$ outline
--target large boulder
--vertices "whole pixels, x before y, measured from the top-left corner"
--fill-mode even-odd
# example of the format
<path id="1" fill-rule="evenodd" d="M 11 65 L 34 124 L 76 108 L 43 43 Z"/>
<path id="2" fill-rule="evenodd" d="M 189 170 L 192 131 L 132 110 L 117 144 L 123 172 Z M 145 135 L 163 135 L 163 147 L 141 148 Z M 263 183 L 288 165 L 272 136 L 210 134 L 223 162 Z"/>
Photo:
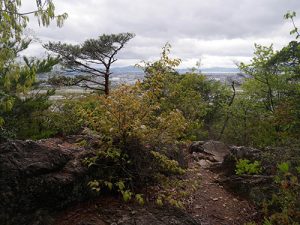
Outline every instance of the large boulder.
<path id="1" fill-rule="evenodd" d="M 211 141 L 213 140 L 205 142 L 199 141 L 197 141 L 192 143 L 189 148 L 189 152 L 193 155 L 194 159 L 199 160 L 200 164 L 204 161 L 207 163 L 221 163 L 223 162 L 225 157 L 230 154 L 230 149 L 227 145 L 222 142 L 216 141 Z"/>
<path id="2" fill-rule="evenodd" d="M 246 197 L 250 197 L 258 201 L 266 197 L 265 195 L 271 187 L 271 182 L 272 184 L 274 172 L 276 169 L 276 160 L 270 160 L 270 156 L 274 157 L 274 152 L 279 152 L 269 149 L 265 149 L 264 151 L 255 148 L 243 146 L 230 146 L 230 147 L 223 143 L 218 141 L 210 141 L 204 142 L 198 141 L 192 143 L 189 148 L 189 151 L 194 159 L 203 167 L 220 173 L 219 180 L 221 184 L 237 193 Z M 236 175 L 236 165 L 238 160 L 247 158 L 250 162 L 259 161 L 263 169 L 263 174 L 249 175 Z"/>
<path id="3" fill-rule="evenodd" d="M 203 144 L 206 142 L 202 141 L 196 141 L 192 142 L 191 146 L 190 144 L 188 151 L 189 149 L 189 153 L 197 152 L 196 153 L 202 152 L 204 151 L 203 146 Z"/>
<path id="4" fill-rule="evenodd" d="M 267 198 L 268 193 L 271 193 L 272 185 L 274 177 L 274 167 L 276 170 L 276 162 L 270 161 L 268 157 L 266 157 L 266 150 L 262 150 L 250 147 L 244 146 L 231 146 L 230 150 L 230 154 L 226 155 L 223 162 L 219 166 L 218 170 L 222 172 L 219 182 L 226 187 L 243 196 L 248 197 L 256 202 L 261 202 L 262 200 Z M 261 163 L 262 170 L 260 174 L 252 174 L 236 175 L 236 165 L 239 159 L 246 159 L 251 162 L 258 161 Z"/>
<path id="5" fill-rule="evenodd" d="M 230 149 L 230 153 L 225 156 L 223 161 L 220 167 L 221 167 L 222 172 L 228 176 L 233 175 L 235 175 L 236 163 L 238 160 L 243 159 L 247 159 L 251 161 L 252 162 L 258 160 L 256 161 L 260 161 L 264 158 L 262 156 L 263 152 L 260 150 L 255 148 L 243 146 L 231 146 Z"/>
<path id="6" fill-rule="evenodd" d="M 47 212 L 62 208 L 71 202 L 85 198 L 89 193 L 87 186 L 87 169 L 82 163 L 82 159 L 86 157 L 90 152 L 81 148 L 64 142 L 58 139 L 50 139 L 46 141 L 10 141 L 0 145 L 0 224 L 3 225 L 27 225 L 38 224 L 39 216 L 44 215 L 48 216 Z M 47 224 L 44 220 L 42 224 Z"/>
<path id="7" fill-rule="evenodd" d="M 218 182 L 224 186 L 225 187 L 237 194 L 246 198 L 248 198 L 255 202 L 261 202 L 265 199 L 269 198 L 273 188 L 273 183 L 274 177 L 269 175 L 242 175 L 238 176 L 236 175 L 232 175 L 230 176 L 220 176 Z"/>
<path id="8" fill-rule="evenodd" d="M 86 136 L 79 135 L 70 137 L 64 140 L 58 139 L 50 139 L 38 141 L 9 141 L 0 145 L 0 225 L 53 225 L 76 224 L 80 225 L 87 224 L 93 225 L 106 224 L 122 224 L 126 225 L 137 224 L 181 224 L 192 225 L 200 224 L 182 210 L 164 207 L 160 208 L 148 206 L 127 206 L 124 202 L 112 200 L 108 201 L 103 205 L 103 201 L 98 205 L 85 201 L 92 194 L 89 189 L 87 183 L 91 178 L 93 171 L 89 171 L 87 167 L 82 163 L 83 159 L 94 154 L 92 145 L 97 145 L 97 138 L 92 138 L 88 135 Z M 69 216 L 60 220 L 57 216 L 66 209 L 71 211 L 74 218 Z M 79 205 L 84 205 L 84 207 L 72 210 L 74 204 L 80 201 Z M 86 211 L 92 207 L 97 207 L 87 216 Z"/>
<path id="9" fill-rule="evenodd" d="M 223 162 L 224 158 L 229 154 L 230 154 L 230 149 L 227 145 L 222 142 L 216 141 L 208 141 L 203 144 L 204 153 L 205 152 L 212 155 L 214 159 L 218 162 Z"/>

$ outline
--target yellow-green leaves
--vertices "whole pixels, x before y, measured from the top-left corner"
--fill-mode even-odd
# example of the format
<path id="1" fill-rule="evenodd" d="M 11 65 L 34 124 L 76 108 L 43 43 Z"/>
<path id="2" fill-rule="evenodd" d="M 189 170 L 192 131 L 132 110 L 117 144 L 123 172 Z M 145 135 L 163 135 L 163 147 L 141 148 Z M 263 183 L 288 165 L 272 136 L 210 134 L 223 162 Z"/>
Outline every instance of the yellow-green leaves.
<path id="1" fill-rule="evenodd" d="M 0 111 L 3 112 L 7 112 L 11 110 L 13 106 L 15 99 L 12 97 L 8 95 L 4 96 L 1 96 L 0 107 Z M 2 125 L 4 123 L 3 121 Z"/>
<path id="2" fill-rule="evenodd" d="M 125 189 L 125 185 L 123 181 L 119 180 L 121 181 L 116 182 L 116 187 L 117 185 L 118 190 L 123 191 Z"/>
<path id="3" fill-rule="evenodd" d="M 0 118 L 0 127 L 2 127 L 5 121 L 4 120 L 1 116 Z"/>
<path id="4" fill-rule="evenodd" d="M 38 10 L 34 13 L 38 20 L 39 25 L 45 26 L 49 26 L 50 22 L 55 19 L 58 27 L 62 27 L 64 21 L 67 19 L 68 15 L 67 13 L 64 13 L 60 15 L 56 15 L 55 12 L 55 7 L 52 1 L 49 1 L 48 0 L 46 8 L 44 5 L 38 5 Z"/>
<path id="5" fill-rule="evenodd" d="M 123 199 L 125 202 L 129 202 L 127 201 L 131 200 L 133 193 L 131 191 L 127 190 L 125 191 L 121 191 L 122 197 L 123 195 Z"/>
<path id="6" fill-rule="evenodd" d="M 19 53 L 27 48 L 31 41 L 24 37 L 23 32 L 29 21 L 28 14 L 33 14 L 37 17 L 39 22 L 44 26 L 48 26 L 52 20 L 56 19 L 58 27 L 62 25 L 64 20 L 67 18 L 67 14 L 57 15 L 55 13 L 55 8 L 52 0 L 37 1 L 37 7 L 28 12 L 22 12 L 21 10 L 22 0 L 1 0 L 0 3 L 0 76 L 0 115 L 2 120 L 10 120 L 3 115 L 13 108 L 13 104 L 18 100 L 25 97 L 28 91 L 32 89 L 33 84 L 35 83 L 36 74 L 38 71 L 37 65 L 31 66 L 25 61 L 24 65 L 17 60 Z M 51 65 L 45 62 L 51 60 L 49 58 L 44 61 L 44 65 Z M 6 129 L 18 130 L 18 128 L 7 127 Z M 16 115 L 9 115 L 15 119 Z M 3 132 L 7 134 L 11 132 Z M 0 132 L 0 139 L 2 135 Z"/>
<path id="7" fill-rule="evenodd" d="M 88 185 L 93 191 L 100 192 L 101 188 L 100 183 L 98 180 L 92 180 L 94 181 L 90 181 L 88 184 Z"/>
<path id="8" fill-rule="evenodd" d="M 237 175 L 247 175 L 260 174 L 262 171 L 261 163 L 258 161 L 251 162 L 250 160 L 246 159 L 239 159 L 236 165 L 236 169 L 235 171 Z"/>
<path id="9" fill-rule="evenodd" d="M 162 205 L 163 207 L 163 201 L 161 197 L 160 197 L 158 198 L 157 198 L 155 202 L 157 205 L 161 207 Z"/>
<path id="10" fill-rule="evenodd" d="M 108 181 L 104 181 L 104 185 L 108 187 L 107 188 L 111 191 L 113 187 L 113 184 L 112 183 Z"/>
<path id="11" fill-rule="evenodd" d="M 99 135 L 100 148 L 96 156 L 86 160 L 86 164 L 94 168 L 99 168 L 101 188 L 111 189 L 120 193 L 124 201 L 128 201 L 134 199 L 140 204 L 144 204 L 144 198 L 138 194 L 134 194 L 136 184 L 147 185 L 143 182 L 154 181 L 158 181 L 157 177 L 160 175 L 174 175 L 183 174 L 184 171 L 176 160 L 171 160 L 167 155 L 166 151 L 177 153 L 176 145 L 181 139 L 186 127 L 186 121 L 181 112 L 175 109 L 170 111 L 162 111 L 159 103 L 156 98 L 152 95 L 150 90 L 143 90 L 139 82 L 134 86 L 123 85 L 112 91 L 109 96 L 96 96 L 88 102 L 82 105 L 80 112 L 86 123 L 91 129 Z"/>
<path id="12" fill-rule="evenodd" d="M 136 194 L 135 197 L 136 201 L 141 205 L 144 205 L 145 202 L 142 194 Z"/>
<path id="13" fill-rule="evenodd" d="M 111 92 L 109 97 L 99 96 L 97 100 L 98 104 L 92 111 L 88 109 L 82 111 L 82 114 L 91 128 L 103 134 L 120 138 L 138 137 L 144 144 L 171 143 L 182 136 L 186 126 L 186 122 L 182 114 L 179 110 L 175 110 L 159 114 L 160 108 L 158 103 L 152 98 L 151 91 L 143 91 L 138 84 L 135 86 L 130 86 L 124 85 Z M 123 141 L 127 141 L 124 138 Z"/>
<path id="14" fill-rule="evenodd" d="M 160 167 L 161 170 L 170 173 L 170 172 L 174 174 L 184 174 L 185 170 L 180 167 L 178 162 L 174 160 L 171 160 L 166 156 L 161 153 L 153 151 L 151 151 L 151 153 L 154 157 L 159 163 Z"/>

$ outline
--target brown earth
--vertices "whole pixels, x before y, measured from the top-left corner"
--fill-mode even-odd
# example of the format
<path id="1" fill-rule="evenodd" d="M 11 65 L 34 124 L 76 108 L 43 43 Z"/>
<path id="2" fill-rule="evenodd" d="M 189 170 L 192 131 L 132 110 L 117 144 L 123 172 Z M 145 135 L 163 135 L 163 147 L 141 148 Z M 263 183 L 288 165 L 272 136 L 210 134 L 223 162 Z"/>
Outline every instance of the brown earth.
<path id="1" fill-rule="evenodd" d="M 199 176 L 201 177 L 201 181 L 197 191 L 196 191 L 190 196 L 191 202 L 190 206 L 187 208 L 187 212 L 191 214 L 195 218 L 199 218 L 202 225 L 240 225 L 253 220 L 256 217 L 257 211 L 254 206 L 248 201 L 226 190 L 222 185 L 218 184 L 219 175 L 213 172 L 206 168 L 201 167 L 201 166 L 193 161 L 190 163 L 190 167 L 195 169 L 192 171 L 198 171 L 198 174 L 192 173 L 188 175 L 194 177 Z"/>
<path id="2" fill-rule="evenodd" d="M 125 204 L 120 200 L 110 197 L 104 197 L 92 202 L 77 205 L 61 213 L 57 218 L 55 225 L 90 225 L 123 224 L 123 225 L 140 224 L 190 224 L 213 225 L 241 225 L 254 219 L 257 215 L 257 211 L 253 205 L 248 201 L 228 191 L 218 183 L 219 174 L 211 171 L 208 168 L 202 167 L 194 160 L 190 160 L 189 169 L 186 175 L 185 179 L 192 181 L 200 179 L 200 183 L 196 190 L 183 199 L 185 210 L 194 220 L 190 218 L 180 210 L 176 211 L 176 209 L 163 206 L 162 208 L 148 204 L 145 206 L 141 206 L 131 203 Z M 180 219 L 185 218 L 176 222 L 176 217 L 170 220 L 174 215 L 179 216 Z M 147 218 L 145 222 L 145 217 Z"/>
<path id="3" fill-rule="evenodd" d="M 87 169 L 80 162 L 90 152 L 77 145 L 78 137 L 69 140 L 51 139 L 37 142 L 27 141 L 19 141 L 11 142 L 1 145 L 0 171 L 8 171 L 0 174 L 1 192 L 2 221 L 7 221 L 6 215 L 14 215 L 15 219 L 10 223 L 0 223 L 1 224 L 29 224 L 39 225 L 52 224 L 53 217 L 47 214 L 52 210 L 61 212 L 53 218 L 55 225 L 102 225 L 106 224 L 137 225 L 162 225 L 171 224 L 194 225 L 198 224 L 205 225 L 240 225 L 252 220 L 256 215 L 257 211 L 253 205 L 247 201 L 228 191 L 218 183 L 219 173 L 210 171 L 205 165 L 206 160 L 196 160 L 192 154 L 188 155 L 189 163 L 187 173 L 179 179 L 181 183 L 176 184 L 168 190 L 176 200 L 181 200 L 185 209 L 178 209 L 165 204 L 161 207 L 148 203 L 143 206 L 133 203 L 125 203 L 119 199 L 111 197 L 102 197 L 95 200 L 73 205 L 76 200 L 85 198 L 87 174 Z M 150 197 L 164 191 L 162 187 L 153 187 L 152 192 L 149 186 Z M 24 223 L 31 220 L 40 221 L 43 223 Z M 43 218 L 34 220 L 33 216 Z M 178 194 L 185 191 L 184 195 Z M 65 208 L 71 203 L 71 207 Z"/>
<path id="4" fill-rule="evenodd" d="M 109 224 L 134 225 L 163 225 L 167 224 L 194 225 L 201 224 L 191 216 L 183 211 L 172 207 L 160 207 L 149 204 L 142 206 L 132 203 L 125 203 L 120 200 L 110 197 L 103 197 L 93 201 L 77 205 L 63 212 L 58 216 L 54 225 L 105 225 Z"/>

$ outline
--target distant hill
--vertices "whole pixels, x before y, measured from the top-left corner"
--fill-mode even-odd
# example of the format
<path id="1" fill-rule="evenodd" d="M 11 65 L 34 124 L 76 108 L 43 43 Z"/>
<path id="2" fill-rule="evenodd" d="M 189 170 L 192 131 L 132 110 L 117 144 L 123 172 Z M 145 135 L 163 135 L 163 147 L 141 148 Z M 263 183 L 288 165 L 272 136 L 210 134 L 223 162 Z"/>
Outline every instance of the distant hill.
<path id="1" fill-rule="evenodd" d="M 132 66 L 127 66 L 123 67 L 113 67 L 111 70 L 113 74 L 143 74 L 143 70 L 139 68 Z M 238 73 L 241 71 L 237 68 L 233 68 L 219 67 L 212 67 L 210 68 L 201 68 L 201 72 L 206 73 Z M 178 69 L 177 71 L 180 73 L 185 73 L 191 71 L 191 69 L 185 68 L 183 69 Z"/>
<path id="2" fill-rule="evenodd" d="M 238 68 L 211 67 L 213 68 L 204 68 L 200 70 L 204 75 L 208 77 L 208 79 L 220 81 L 223 83 L 231 83 L 233 79 L 238 83 L 242 83 L 246 76 L 245 74 L 242 74 Z M 115 67 L 111 68 L 112 75 L 110 79 L 113 85 L 123 84 L 121 83 L 134 84 L 138 80 L 143 80 L 145 75 L 143 70 L 134 66 L 127 66 L 123 67 Z M 63 70 L 59 67 L 56 67 L 53 71 L 49 73 L 39 74 L 38 76 L 40 80 L 45 80 L 54 75 L 75 76 L 80 74 L 78 72 Z M 177 70 L 181 75 L 192 70 L 187 68 L 185 69 L 179 69 Z"/>
<path id="3" fill-rule="evenodd" d="M 124 67 L 113 67 L 111 68 L 111 72 L 114 74 L 144 74 L 143 70 L 140 68 L 133 66 L 126 66 Z"/>
<path id="4" fill-rule="evenodd" d="M 239 73 L 241 72 L 238 68 L 234 68 L 218 67 L 210 67 L 212 68 L 207 68 L 199 69 L 204 73 Z"/>
<path id="5" fill-rule="evenodd" d="M 241 73 L 241 71 L 237 68 L 214 67 L 210 68 L 205 68 L 201 69 L 201 73 L 202 73 L 209 78 L 208 79 L 220 81 L 223 83 L 230 83 L 234 80 L 237 83 L 242 83 L 246 76 L 246 75 Z M 112 75 L 111 80 L 113 84 L 128 83 L 132 84 L 136 82 L 137 80 L 141 80 L 143 79 L 145 74 L 144 73 L 142 69 L 132 66 L 128 66 L 124 67 L 115 67 L 111 69 Z M 191 69 L 178 69 L 177 71 L 181 74 L 183 74 L 191 71 Z"/>

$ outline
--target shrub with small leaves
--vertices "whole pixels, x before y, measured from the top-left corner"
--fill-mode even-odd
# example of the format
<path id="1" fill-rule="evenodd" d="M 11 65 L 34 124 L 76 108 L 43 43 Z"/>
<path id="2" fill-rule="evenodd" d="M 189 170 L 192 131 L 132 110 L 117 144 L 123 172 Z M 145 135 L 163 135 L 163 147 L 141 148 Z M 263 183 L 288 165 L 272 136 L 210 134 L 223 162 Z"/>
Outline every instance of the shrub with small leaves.
<path id="1" fill-rule="evenodd" d="M 182 114 L 179 110 L 174 110 L 167 112 L 161 111 L 159 105 L 153 98 L 151 91 L 143 90 L 138 82 L 135 86 L 124 85 L 112 91 L 109 96 L 98 96 L 90 99 L 84 103 L 79 111 L 86 125 L 94 132 L 98 134 L 100 138 L 99 143 L 99 148 L 94 156 L 90 157 L 85 160 L 86 165 L 94 172 L 94 177 L 99 182 L 92 181 L 89 186 L 96 191 L 107 190 L 120 193 L 125 201 L 135 199 L 139 204 L 143 204 L 144 198 L 135 191 L 145 186 L 159 182 L 161 176 L 169 176 L 183 174 L 184 170 L 180 165 L 176 157 L 183 155 L 177 151 L 182 151 L 175 146 L 181 142 L 186 126 L 186 121 Z"/>
<path id="2" fill-rule="evenodd" d="M 249 175 L 258 174 L 262 172 L 261 163 L 258 161 L 254 161 L 252 164 L 250 160 L 246 159 L 239 159 L 236 165 L 236 174 L 239 175 Z"/>
<path id="3" fill-rule="evenodd" d="M 296 170 L 292 170 L 289 162 L 284 162 L 279 164 L 278 165 L 278 170 L 274 180 L 274 188 L 271 199 L 265 199 L 262 205 L 263 207 L 263 214 L 264 218 L 262 224 L 265 225 L 299 225 L 300 219 L 300 186 L 299 181 L 300 173 Z M 251 223 L 254 225 L 257 223 Z"/>

